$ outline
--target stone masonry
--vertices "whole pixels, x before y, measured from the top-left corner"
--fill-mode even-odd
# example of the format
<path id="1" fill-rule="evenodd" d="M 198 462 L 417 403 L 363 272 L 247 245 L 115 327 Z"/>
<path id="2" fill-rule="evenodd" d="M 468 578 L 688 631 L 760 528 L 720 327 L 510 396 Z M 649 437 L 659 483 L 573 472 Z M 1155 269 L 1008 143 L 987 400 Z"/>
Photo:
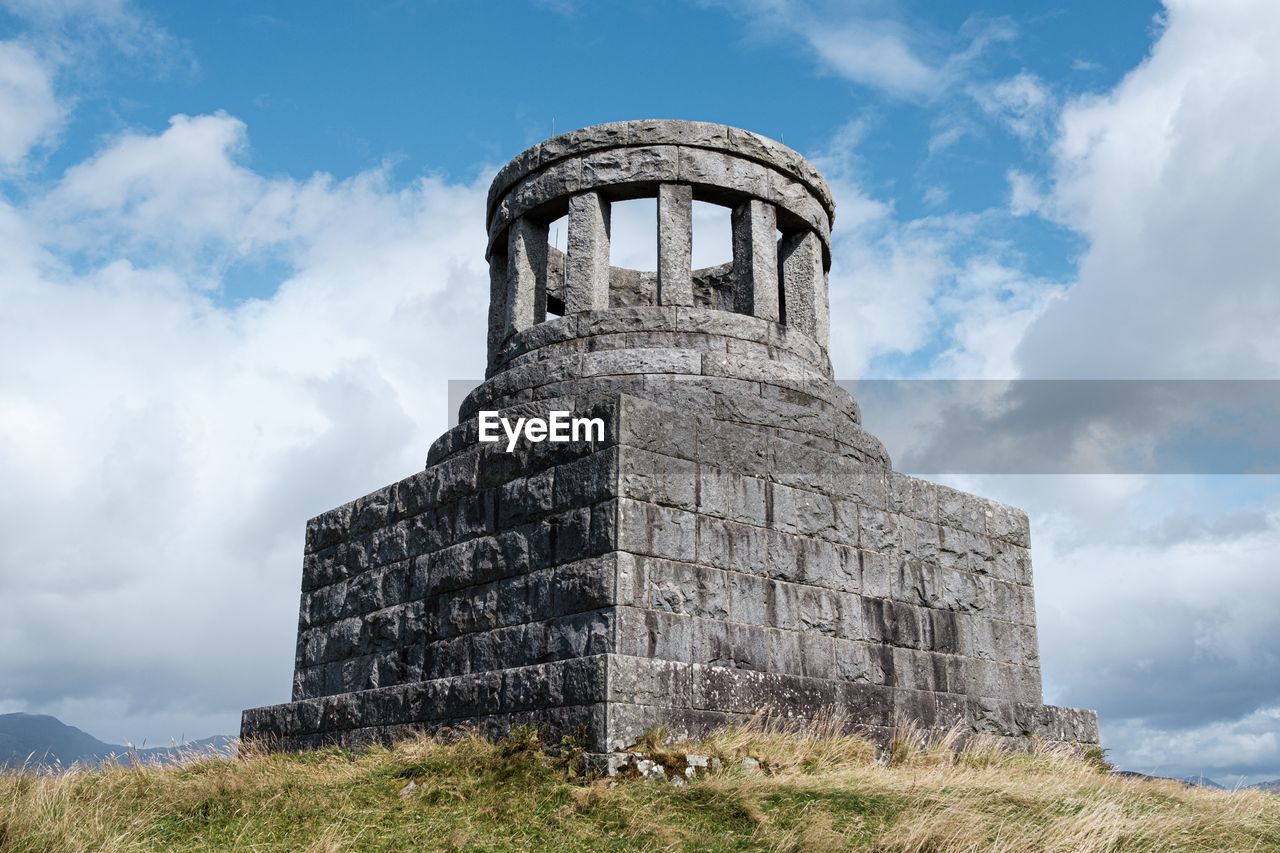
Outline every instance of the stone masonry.
<path id="1" fill-rule="evenodd" d="M 498 735 L 517 723 L 543 726 L 553 735 L 586 729 L 594 751 L 622 750 L 656 725 L 690 737 L 762 711 L 800 721 L 831 711 L 882 743 L 897 720 L 1009 738 L 1092 744 L 1098 741 L 1095 713 L 1042 704 L 1027 518 L 1020 510 L 895 472 L 880 442 L 862 429 L 856 402 L 831 380 L 827 286 L 834 206 L 828 186 L 806 159 L 772 140 L 727 126 L 678 121 L 633 121 L 596 126 L 555 137 L 517 156 L 494 179 L 488 202 L 490 293 L 487 379 L 463 402 L 458 423 L 431 446 L 425 470 L 315 518 L 308 523 L 292 702 L 245 711 L 241 735 L 288 749 L 389 740 L 412 731 L 475 726 Z M 609 266 L 610 204 L 637 196 L 657 198 L 658 270 L 648 273 Z M 565 411 L 605 422 L 603 441 L 480 442 L 477 415 L 483 409 L 512 419 Z M 697 200 L 731 208 L 733 263 L 691 270 L 692 204 Z M 548 246 L 548 223 L 568 216 L 567 252 Z"/>

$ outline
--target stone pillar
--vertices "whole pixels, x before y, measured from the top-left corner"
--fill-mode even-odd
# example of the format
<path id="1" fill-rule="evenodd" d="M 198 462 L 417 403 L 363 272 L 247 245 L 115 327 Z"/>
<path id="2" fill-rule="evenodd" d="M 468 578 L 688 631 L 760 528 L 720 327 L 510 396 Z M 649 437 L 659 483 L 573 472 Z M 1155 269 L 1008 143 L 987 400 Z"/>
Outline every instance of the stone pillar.
<path id="1" fill-rule="evenodd" d="M 825 298 L 825 274 L 820 240 L 814 232 L 807 230 L 784 235 L 779 245 L 779 266 L 781 273 L 783 301 L 783 315 L 786 324 L 816 338 L 817 334 L 818 301 Z M 819 342 L 825 347 L 827 342 L 824 336 Z"/>
<path id="2" fill-rule="evenodd" d="M 657 202 L 658 250 L 658 305 L 693 306 L 692 271 L 692 185 L 663 183 L 659 186 Z"/>
<path id="3" fill-rule="evenodd" d="M 610 202 L 597 191 L 588 191 L 571 196 L 569 200 L 568 227 L 564 298 L 566 314 L 609 308 L 610 248 Z"/>
<path id="4" fill-rule="evenodd" d="M 815 328 L 814 337 L 825 352 L 829 347 L 830 330 L 829 313 L 829 286 L 827 273 L 824 269 L 821 274 L 820 282 L 815 294 L 814 306 L 815 310 Z"/>
<path id="5" fill-rule="evenodd" d="M 527 217 L 520 217 L 509 227 L 508 242 L 505 311 L 507 334 L 523 331 L 546 320 L 546 285 L 548 242 L 548 225 L 534 222 Z"/>
<path id="6" fill-rule="evenodd" d="M 779 321 L 779 284 L 777 262 L 776 211 L 772 204 L 751 198 L 734 208 L 731 215 L 732 229 L 736 311 L 763 319 Z"/>
<path id="7" fill-rule="evenodd" d="M 488 322 L 488 363 L 491 368 L 496 362 L 498 353 L 508 334 L 508 321 L 506 309 L 507 269 L 507 254 L 503 252 L 494 252 L 489 262 L 490 278 L 490 298 Z"/>

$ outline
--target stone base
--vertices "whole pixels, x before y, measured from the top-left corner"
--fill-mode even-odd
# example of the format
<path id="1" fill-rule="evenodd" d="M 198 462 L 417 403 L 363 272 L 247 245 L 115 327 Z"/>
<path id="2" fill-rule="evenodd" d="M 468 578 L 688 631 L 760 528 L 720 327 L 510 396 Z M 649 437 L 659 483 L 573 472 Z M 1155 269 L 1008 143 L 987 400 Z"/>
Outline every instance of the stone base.
<path id="1" fill-rule="evenodd" d="M 427 470 L 316 518 L 309 523 L 291 704 L 245 712 L 243 736 L 293 748 L 387 740 L 414 730 L 474 726 L 497 735 L 519 724 L 543 725 L 553 738 L 585 728 L 592 751 L 625 748 L 658 725 L 675 738 L 695 737 L 766 710 L 786 720 L 806 721 L 830 709 L 882 743 L 898 719 L 935 731 L 953 727 L 1008 738 L 1097 743 L 1095 716 L 1042 706 L 1027 519 L 1013 508 L 902 475 L 850 448 L 799 443 L 795 431 L 750 425 L 622 394 L 593 394 L 570 401 L 521 404 L 522 416 L 555 407 L 600 417 L 606 426 L 601 441 L 503 447 L 477 441 L 474 420 L 455 428 L 437 442 Z"/>
<path id="2" fill-rule="evenodd" d="M 828 712 L 882 747 L 888 743 L 895 720 L 910 719 L 927 730 L 942 731 L 958 727 L 964 732 L 1008 739 L 1011 748 L 1025 748 L 1032 739 L 1050 743 L 1097 744 L 1098 738 L 1096 713 L 1033 703 L 1018 703 L 940 692 L 610 654 L 599 655 L 320 697 L 245 711 L 241 736 L 279 748 L 296 751 L 330 745 L 358 747 L 377 742 L 389 742 L 423 731 L 471 728 L 499 737 L 518 724 L 540 727 L 551 742 L 585 733 L 587 750 L 612 752 L 632 747 L 646 732 L 661 726 L 670 739 L 698 738 L 721 726 L 745 722 L 760 712 L 800 725 Z"/>

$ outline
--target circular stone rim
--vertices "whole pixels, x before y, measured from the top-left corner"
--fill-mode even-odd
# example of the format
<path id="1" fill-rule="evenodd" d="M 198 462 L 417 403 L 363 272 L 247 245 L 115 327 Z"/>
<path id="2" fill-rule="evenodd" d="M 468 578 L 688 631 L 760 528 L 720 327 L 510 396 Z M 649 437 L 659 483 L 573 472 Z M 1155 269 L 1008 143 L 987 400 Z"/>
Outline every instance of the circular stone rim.
<path id="1" fill-rule="evenodd" d="M 597 124 L 559 134 L 530 147 L 509 161 L 497 174 L 491 183 L 487 199 L 486 224 L 490 224 L 502 199 L 524 178 L 552 164 L 590 152 L 619 148 L 659 145 L 680 145 L 718 151 L 766 165 L 794 178 L 810 189 L 827 215 L 830 225 L 834 226 L 835 206 L 830 189 L 822 175 L 804 156 L 780 142 L 757 133 L 728 125 L 707 122 L 667 119 L 642 119 Z"/>

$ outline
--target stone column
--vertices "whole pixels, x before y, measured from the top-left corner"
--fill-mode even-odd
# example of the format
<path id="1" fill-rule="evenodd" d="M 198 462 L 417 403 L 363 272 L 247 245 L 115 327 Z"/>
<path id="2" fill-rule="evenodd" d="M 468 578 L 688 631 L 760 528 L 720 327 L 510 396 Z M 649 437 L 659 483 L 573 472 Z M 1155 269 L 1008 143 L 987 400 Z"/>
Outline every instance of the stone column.
<path id="1" fill-rule="evenodd" d="M 818 300 L 825 297 L 825 286 L 822 248 L 818 237 L 814 232 L 807 230 L 784 235 L 779 245 L 779 266 L 781 271 L 782 289 L 784 305 L 783 314 L 786 324 L 813 337 L 817 337 Z M 825 347 L 827 343 L 825 337 L 819 341 Z"/>
<path id="2" fill-rule="evenodd" d="M 507 334 L 520 332 L 544 321 L 546 317 L 546 285 L 548 238 L 548 225 L 531 221 L 528 217 L 520 217 L 509 227 L 505 311 Z"/>
<path id="3" fill-rule="evenodd" d="M 779 284 L 777 262 L 776 211 L 772 204 L 756 199 L 751 199 L 736 206 L 731 213 L 736 307 L 738 312 L 773 321 L 779 321 Z"/>
<path id="4" fill-rule="evenodd" d="M 692 271 L 692 185 L 663 183 L 659 187 L 657 201 L 658 249 L 658 305 L 693 306 Z"/>
<path id="5" fill-rule="evenodd" d="M 571 196 L 569 203 L 564 302 L 566 314 L 609 308 L 610 202 L 598 191 L 588 191 Z"/>
<path id="6" fill-rule="evenodd" d="M 814 306 L 815 310 L 815 328 L 814 337 L 825 352 L 829 347 L 830 330 L 829 311 L 829 286 L 827 273 L 823 270 L 820 282 L 815 294 Z"/>
<path id="7" fill-rule="evenodd" d="M 491 368 L 496 362 L 499 351 L 508 333 L 508 321 L 506 308 L 507 268 L 507 254 L 503 252 L 494 252 L 489 261 L 490 277 L 490 298 L 488 324 L 488 363 Z"/>

